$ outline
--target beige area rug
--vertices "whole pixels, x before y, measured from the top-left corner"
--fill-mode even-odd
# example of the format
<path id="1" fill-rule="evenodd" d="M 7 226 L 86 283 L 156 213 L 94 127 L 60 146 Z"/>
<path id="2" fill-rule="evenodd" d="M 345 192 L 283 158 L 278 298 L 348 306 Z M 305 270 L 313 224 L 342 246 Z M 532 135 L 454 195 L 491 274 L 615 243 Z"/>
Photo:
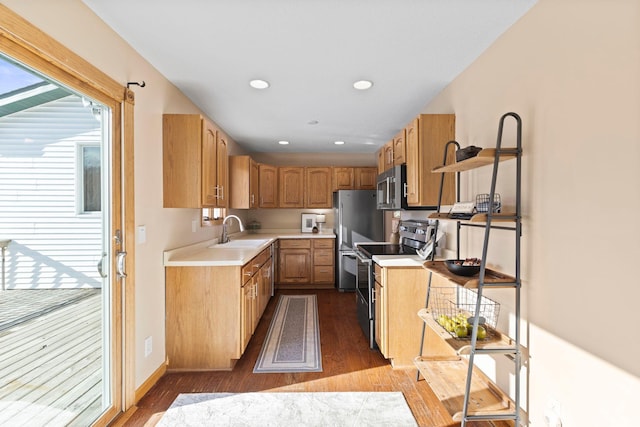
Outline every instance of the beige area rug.
<path id="1" fill-rule="evenodd" d="M 401 392 L 353 392 L 287 393 L 214 393 L 180 394 L 160 420 L 157 426 L 164 427 L 228 426 L 259 427 L 278 426 L 313 427 L 337 426 L 362 427 L 415 427 L 417 424 Z"/>
<path id="2" fill-rule="evenodd" d="M 253 371 L 255 373 L 322 372 L 322 364 L 316 295 L 281 295 L 264 342 Z"/>

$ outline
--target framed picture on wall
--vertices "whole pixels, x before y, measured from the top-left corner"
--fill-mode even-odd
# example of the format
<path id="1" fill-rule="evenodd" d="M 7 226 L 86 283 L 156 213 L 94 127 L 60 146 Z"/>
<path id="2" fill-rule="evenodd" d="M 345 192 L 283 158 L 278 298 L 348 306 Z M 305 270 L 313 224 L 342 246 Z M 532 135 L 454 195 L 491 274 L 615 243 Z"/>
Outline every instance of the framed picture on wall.
<path id="1" fill-rule="evenodd" d="M 313 232 L 313 229 L 316 225 L 316 214 L 304 214 L 304 213 L 300 215 L 302 216 L 301 231 L 304 232 L 309 232 L 309 233 Z"/>

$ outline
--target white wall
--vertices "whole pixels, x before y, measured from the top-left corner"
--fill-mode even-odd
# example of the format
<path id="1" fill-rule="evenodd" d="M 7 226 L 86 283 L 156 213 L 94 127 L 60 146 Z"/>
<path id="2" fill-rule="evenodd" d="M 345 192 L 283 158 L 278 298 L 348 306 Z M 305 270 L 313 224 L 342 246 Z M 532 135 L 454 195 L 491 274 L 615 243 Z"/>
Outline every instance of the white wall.
<path id="1" fill-rule="evenodd" d="M 552 400 L 558 402 L 564 427 L 638 426 L 637 404 L 640 393 L 640 350 L 637 302 L 640 298 L 640 287 L 632 268 L 640 257 L 640 227 L 633 214 L 640 209 L 640 167 L 640 3 L 636 0 L 541 0 L 424 109 L 424 113 L 456 113 L 456 139 L 463 145 L 494 146 L 499 117 L 508 110 L 518 112 L 523 118 L 523 304 L 524 316 L 523 329 L 530 352 L 529 385 L 529 412 L 533 426 L 544 426 L 543 413 Z M 512 239 L 498 235 L 498 243 L 491 246 L 490 264 L 509 271 L 513 263 Z M 488 190 L 491 167 L 463 175 L 463 199 Z M 508 206 L 515 194 L 508 188 L 515 164 L 503 163 L 505 179 L 499 189 Z M 513 304 L 506 294 L 500 294 L 502 322 L 513 324 Z M 471 236 L 471 243 L 463 246 L 463 257 L 481 253 L 480 238 Z M 514 139 L 511 125 L 505 130 L 506 142 Z"/>

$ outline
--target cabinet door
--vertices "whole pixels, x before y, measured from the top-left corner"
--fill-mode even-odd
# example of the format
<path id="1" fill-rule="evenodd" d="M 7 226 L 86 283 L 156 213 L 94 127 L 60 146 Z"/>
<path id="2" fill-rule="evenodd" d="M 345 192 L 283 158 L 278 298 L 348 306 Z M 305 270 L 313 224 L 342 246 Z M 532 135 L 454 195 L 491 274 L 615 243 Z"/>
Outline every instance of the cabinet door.
<path id="1" fill-rule="evenodd" d="M 217 129 L 208 120 L 202 120 L 202 175 L 201 198 L 203 207 L 216 207 L 218 202 L 217 171 Z"/>
<path id="2" fill-rule="evenodd" d="M 250 158 L 249 183 L 249 208 L 257 208 L 259 205 L 259 166 L 257 162 Z"/>
<path id="3" fill-rule="evenodd" d="M 344 190 L 349 190 L 354 189 L 354 168 L 348 167 L 333 167 L 333 191 Z"/>
<path id="4" fill-rule="evenodd" d="M 407 202 L 410 206 L 419 203 L 419 193 L 418 195 L 419 185 L 418 181 L 420 175 L 419 171 L 418 146 L 418 118 L 416 118 L 406 127 L 405 131 L 406 137 L 405 137 L 407 157 L 406 163 L 407 193 Z"/>
<path id="5" fill-rule="evenodd" d="M 376 190 L 377 168 L 373 167 L 358 167 L 354 168 L 355 178 L 355 189 L 360 190 Z"/>
<path id="6" fill-rule="evenodd" d="M 385 314 L 386 310 L 386 301 L 384 297 L 384 288 L 377 280 L 375 283 L 375 313 L 374 320 L 375 318 L 374 338 L 379 347 L 381 352 L 386 359 L 388 356 L 388 348 L 386 336 L 387 336 L 387 323 Z"/>
<path id="7" fill-rule="evenodd" d="M 310 208 L 332 208 L 332 184 L 331 167 L 307 167 L 305 170 L 305 207 Z"/>
<path id="8" fill-rule="evenodd" d="M 385 145 L 384 149 L 385 153 L 384 158 L 384 170 L 388 170 L 390 168 L 394 166 L 393 141 L 393 139 L 386 144 Z"/>
<path id="9" fill-rule="evenodd" d="M 259 206 L 262 208 L 274 208 L 278 207 L 278 171 L 277 167 L 263 164 L 259 164 L 259 189 L 260 199 Z"/>
<path id="10" fill-rule="evenodd" d="M 300 208 L 304 207 L 304 198 L 303 194 L 304 186 L 304 168 L 300 167 L 278 167 L 278 185 L 279 207 L 284 208 Z"/>
<path id="11" fill-rule="evenodd" d="M 228 207 L 229 203 L 229 188 L 228 183 L 229 179 L 228 160 L 228 138 L 222 131 L 218 131 L 218 136 L 216 148 L 216 163 L 217 167 L 216 174 L 217 198 L 216 203 L 216 207 Z"/>
<path id="12" fill-rule="evenodd" d="M 242 288 L 241 333 L 241 347 L 243 353 L 253 333 L 253 306 L 254 302 L 252 281 L 250 279 Z"/>
<path id="13" fill-rule="evenodd" d="M 258 308 L 258 317 L 262 316 L 271 296 L 271 268 L 272 270 L 271 261 L 270 257 L 262 266 L 258 274 L 259 276 Z"/>
<path id="14" fill-rule="evenodd" d="M 378 174 L 384 173 L 385 169 L 385 153 L 384 146 L 380 148 L 380 149 L 377 153 L 377 164 Z"/>
<path id="15" fill-rule="evenodd" d="M 279 278 L 278 282 L 285 284 L 289 283 L 302 284 L 307 284 L 311 282 L 311 249 L 283 249 L 281 248 L 279 252 Z"/>
<path id="16" fill-rule="evenodd" d="M 410 123 L 406 129 L 407 189 L 407 201 L 410 206 L 437 206 L 440 181 L 440 174 L 424 173 L 442 164 L 444 149 L 447 142 L 455 139 L 455 116 L 451 114 L 423 114 Z M 442 205 L 452 204 L 455 199 L 455 174 L 445 174 L 442 196 Z M 448 154 L 447 163 L 452 163 L 454 154 L 452 149 Z"/>
<path id="17" fill-rule="evenodd" d="M 393 159 L 394 157 L 393 164 L 396 165 L 400 165 L 406 162 L 405 151 L 405 130 L 403 129 L 394 137 L 393 144 Z"/>

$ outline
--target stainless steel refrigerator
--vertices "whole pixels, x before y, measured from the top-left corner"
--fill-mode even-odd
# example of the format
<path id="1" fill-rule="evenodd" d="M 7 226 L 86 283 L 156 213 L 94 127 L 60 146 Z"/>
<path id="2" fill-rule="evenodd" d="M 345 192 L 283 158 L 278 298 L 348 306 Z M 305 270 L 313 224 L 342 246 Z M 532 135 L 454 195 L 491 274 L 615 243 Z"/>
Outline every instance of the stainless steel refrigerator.
<path id="1" fill-rule="evenodd" d="M 384 242 L 384 226 L 383 211 L 376 208 L 376 190 L 341 190 L 333 193 L 334 221 L 335 226 L 334 231 L 336 235 L 336 258 L 338 266 L 336 270 L 336 285 L 339 291 L 354 291 L 356 287 L 356 276 L 357 264 L 354 249 L 354 243 L 371 242 Z"/>

